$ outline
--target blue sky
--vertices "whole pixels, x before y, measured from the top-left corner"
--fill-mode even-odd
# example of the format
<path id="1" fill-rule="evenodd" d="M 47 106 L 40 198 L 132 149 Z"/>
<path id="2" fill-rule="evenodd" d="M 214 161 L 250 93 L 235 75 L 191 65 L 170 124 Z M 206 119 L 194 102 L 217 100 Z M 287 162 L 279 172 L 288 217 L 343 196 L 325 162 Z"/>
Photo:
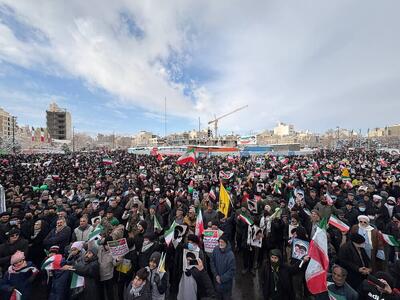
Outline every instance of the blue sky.
<path id="1" fill-rule="evenodd" d="M 358 130 L 399 123 L 400 93 L 398 87 L 400 83 L 400 40 L 398 36 L 400 3 L 396 0 L 383 2 L 342 0 L 326 2 L 304 1 L 197 1 L 184 0 L 158 1 L 56 1 L 0 0 L 0 106 L 17 116 L 20 124 L 35 126 L 45 126 L 45 111 L 52 100 L 71 112 L 76 130 L 93 134 L 112 132 L 133 134 L 141 130 L 148 130 L 162 135 L 164 131 L 164 98 L 167 97 L 168 132 L 183 131 L 197 128 L 200 116 L 203 129 L 214 114 L 219 115 L 246 104 L 248 108 L 227 118 L 220 122 L 220 131 L 246 134 L 273 127 L 279 121 L 294 123 L 296 128 L 320 132 L 337 126 Z"/>

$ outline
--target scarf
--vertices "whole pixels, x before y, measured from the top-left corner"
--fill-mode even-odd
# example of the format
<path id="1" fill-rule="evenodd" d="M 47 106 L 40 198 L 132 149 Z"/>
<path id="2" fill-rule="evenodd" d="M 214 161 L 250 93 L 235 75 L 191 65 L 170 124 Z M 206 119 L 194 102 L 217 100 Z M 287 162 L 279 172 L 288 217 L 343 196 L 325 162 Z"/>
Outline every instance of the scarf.
<path id="1" fill-rule="evenodd" d="M 134 295 L 136 297 L 140 296 L 140 293 L 143 288 L 145 284 L 145 280 L 139 287 L 135 288 L 132 283 L 132 287 L 130 291 L 130 295 Z"/>
<path id="2" fill-rule="evenodd" d="M 372 231 L 374 228 L 370 225 L 369 225 L 365 228 L 364 228 L 360 226 L 359 227 L 358 233 L 364 237 L 365 239 L 365 250 L 369 258 L 371 259 L 372 245 L 372 239 L 371 234 L 372 236 Z"/>
<path id="3" fill-rule="evenodd" d="M 34 229 L 33 236 L 32 234 L 31 239 L 35 239 L 40 232 L 41 230 L 41 228 L 37 229 Z"/>
<path id="4" fill-rule="evenodd" d="M 393 215 L 393 213 L 394 205 L 388 205 L 386 202 L 384 205 L 388 210 L 389 216 L 392 217 Z"/>

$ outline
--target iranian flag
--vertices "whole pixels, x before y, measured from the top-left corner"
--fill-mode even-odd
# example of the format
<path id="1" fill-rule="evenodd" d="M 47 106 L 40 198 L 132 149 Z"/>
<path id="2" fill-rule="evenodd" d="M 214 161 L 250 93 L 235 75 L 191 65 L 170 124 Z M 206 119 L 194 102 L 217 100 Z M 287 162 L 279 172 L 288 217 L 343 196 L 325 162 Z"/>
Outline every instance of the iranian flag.
<path id="1" fill-rule="evenodd" d="M 204 227 L 202 213 L 200 208 L 199 207 L 196 219 L 195 234 L 196 236 L 201 237 L 204 231 Z"/>
<path id="2" fill-rule="evenodd" d="M 43 142 L 44 142 L 45 138 L 44 136 L 44 132 L 43 128 L 41 128 L 41 132 L 40 141 Z"/>
<path id="3" fill-rule="evenodd" d="M 398 240 L 396 240 L 396 238 L 394 236 L 382 233 L 381 234 L 382 238 L 385 242 L 386 243 L 391 246 L 398 247 L 400 246 L 400 244 Z"/>
<path id="4" fill-rule="evenodd" d="M 158 153 L 156 157 L 157 161 L 164 161 L 165 158 L 163 157 L 161 153 Z"/>
<path id="5" fill-rule="evenodd" d="M 174 236 L 174 232 L 175 228 L 177 225 L 175 221 L 171 224 L 171 227 L 165 232 L 164 237 L 166 243 L 168 246 L 171 242 Z"/>
<path id="6" fill-rule="evenodd" d="M 88 241 L 98 240 L 101 239 L 101 234 L 103 231 L 103 227 L 102 225 L 98 225 L 89 235 L 89 237 Z"/>
<path id="7" fill-rule="evenodd" d="M 326 200 L 328 205 L 331 206 L 335 203 L 334 202 L 332 198 L 329 193 L 326 193 L 325 196 Z"/>
<path id="8" fill-rule="evenodd" d="M 227 161 L 230 162 L 235 162 L 235 158 L 233 156 L 229 155 L 227 157 Z"/>
<path id="9" fill-rule="evenodd" d="M 213 188 L 211 188 L 209 193 L 209 197 L 213 199 L 215 202 L 216 198 L 216 195 Z"/>
<path id="10" fill-rule="evenodd" d="M 307 286 L 310 292 L 315 295 L 327 291 L 327 272 L 329 267 L 328 246 L 327 242 L 326 223 L 327 221 L 325 217 L 320 223 L 311 241 L 308 254 L 310 258 L 310 260 L 306 270 L 305 275 Z"/>
<path id="11" fill-rule="evenodd" d="M 61 254 L 57 254 L 55 255 L 54 255 L 45 260 L 41 267 L 42 270 L 56 270 L 61 269 L 61 264 L 62 258 L 63 258 Z"/>
<path id="12" fill-rule="evenodd" d="M 113 160 L 110 158 L 107 157 L 102 159 L 102 164 L 105 165 L 111 165 L 113 164 Z"/>
<path id="13" fill-rule="evenodd" d="M 178 158 L 177 163 L 177 164 L 181 165 L 186 164 L 191 162 L 191 163 L 195 164 L 196 162 L 194 149 L 190 149 L 184 154 Z"/>
<path id="14" fill-rule="evenodd" d="M 31 135 L 32 133 L 31 138 L 32 142 L 36 141 L 35 140 L 35 131 L 33 126 L 32 128 L 32 130 Z"/>
<path id="15" fill-rule="evenodd" d="M 285 166 L 289 161 L 289 159 L 284 157 L 280 157 L 279 159 L 280 163 L 284 164 Z"/>
<path id="16" fill-rule="evenodd" d="M 154 231 L 158 230 L 161 231 L 162 231 L 163 228 L 161 226 L 156 216 L 156 215 L 153 216 L 154 220 L 154 224 L 153 228 L 154 226 Z"/>
<path id="17" fill-rule="evenodd" d="M 331 215 L 328 223 L 333 226 L 337 228 L 342 232 L 348 232 L 350 228 L 347 224 L 342 221 L 335 216 L 333 215 Z"/>
<path id="18" fill-rule="evenodd" d="M 245 215 L 243 215 L 242 213 L 238 216 L 238 220 L 239 220 L 247 224 L 247 225 L 251 225 L 250 226 L 254 224 L 254 223 L 251 218 Z"/>
<path id="19" fill-rule="evenodd" d="M 14 289 L 11 295 L 10 300 L 20 300 L 22 299 L 22 295 L 21 292 L 17 291 L 19 290 Z"/>
<path id="20" fill-rule="evenodd" d="M 74 288 L 84 287 L 84 277 L 82 276 L 80 276 L 73 272 L 71 280 L 70 289 L 76 289 Z"/>
<path id="21" fill-rule="evenodd" d="M 193 188 L 194 184 L 193 180 L 191 180 L 188 186 L 188 193 L 191 194 L 193 193 Z"/>

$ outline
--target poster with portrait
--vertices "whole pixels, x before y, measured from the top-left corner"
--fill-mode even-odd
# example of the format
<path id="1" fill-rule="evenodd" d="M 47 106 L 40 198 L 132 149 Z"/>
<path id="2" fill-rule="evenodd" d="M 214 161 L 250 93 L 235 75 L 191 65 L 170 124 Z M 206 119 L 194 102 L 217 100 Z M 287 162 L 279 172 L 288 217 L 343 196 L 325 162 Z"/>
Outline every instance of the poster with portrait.
<path id="1" fill-rule="evenodd" d="M 184 273 L 187 269 L 190 269 L 193 265 L 197 265 L 197 260 L 199 257 L 199 252 L 186 249 L 183 249 L 183 269 Z"/>
<path id="2" fill-rule="evenodd" d="M 303 259 L 304 256 L 308 254 L 309 244 L 309 242 L 303 240 L 297 239 L 293 239 L 292 246 L 292 258 L 298 259 L 299 260 Z"/>
<path id="3" fill-rule="evenodd" d="M 260 248 L 262 247 L 263 232 L 261 228 L 255 225 L 249 225 L 248 228 L 248 239 L 247 243 L 252 246 Z"/>

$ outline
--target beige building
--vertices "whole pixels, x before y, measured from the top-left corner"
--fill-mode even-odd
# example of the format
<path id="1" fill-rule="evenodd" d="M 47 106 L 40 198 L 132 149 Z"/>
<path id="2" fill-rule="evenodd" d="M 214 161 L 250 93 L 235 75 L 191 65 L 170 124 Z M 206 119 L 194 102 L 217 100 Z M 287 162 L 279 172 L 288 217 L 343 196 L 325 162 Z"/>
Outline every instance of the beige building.
<path id="1" fill-rule="evenodd" d="M 12 137 L 13 131 L 13 122 L 15 122 L 14 125 L 14 131 L 16 127 L 17 126 L 15 116 L 14 118 L 7 112 L 1 108 L 0 109 L 0 138 L 5 138 Z"/>
<path id="2" fill-rule="evenodd" d="M 50 104 L 49 108 L 46 112 L 46 116 L 47 126 L 49 132 L 52 139 L 61 140 L 72 140 L 72 127 L 71 114 L 65 109 L 61 108 L 54 102 Z"/>
<path id="3" fill-rule="evenodd" d="M 136 135 L 134 136 L 132 142 L 132 146 L 150 146 L 154 140 L 151 140 L 157 136 L 153 134 L 153 133 L 145 131 L 141 131 Z"/>
<path id="4" fill-rule="evenodd" d="M 277 126 L 274 129 L 274 135 L 281 136 L 285 136 L 292 135 L 295 133 L 294 128 L 294 126 L 290 124 L 287 124 L 279 122 Z"/>

